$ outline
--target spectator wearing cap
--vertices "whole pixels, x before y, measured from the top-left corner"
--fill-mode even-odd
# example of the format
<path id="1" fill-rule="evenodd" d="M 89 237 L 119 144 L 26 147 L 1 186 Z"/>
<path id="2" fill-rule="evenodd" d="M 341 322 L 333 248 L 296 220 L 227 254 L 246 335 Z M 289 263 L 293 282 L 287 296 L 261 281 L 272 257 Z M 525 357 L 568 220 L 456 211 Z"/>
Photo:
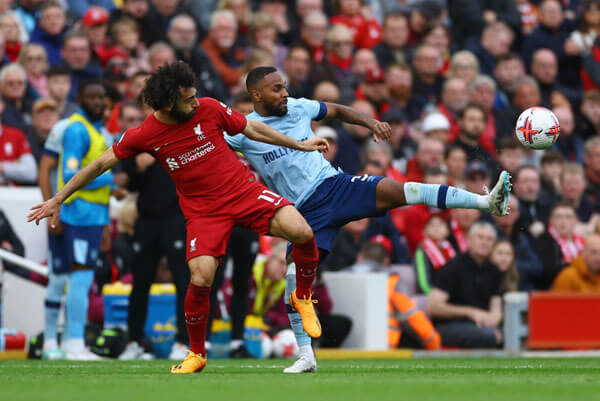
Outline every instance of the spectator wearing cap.
<path id="1" fill-rule="evenodd" d="M 474 160 L 468 164 L 465 173 L 464 179 L 465 189 L 471 192 L 480 194 L 485 195 L 485 188 L 489 188 L 491 181 L 486 165 L 480 161 Z"/>
<path id="2" fill-rule="evenodd" d="M 243 73 L 241 68 L 244 58 L 243 52 L 242 48 L 236 45 L 237 30 L 237 23 L 234 14 L 228 10 L 221 10 L 213 13 L 211 20 L 211 28 L 206 38 L 201 45 L 205 51 L 215 68 L 219 73 L 226 87 L 230 88 L 238 84 Z"/>
<path id="3" fill-rule="evenodd" d="M 419 143 L 416 155 L 412 159 L 408 161 L 406 168 L 406 180 L 414 182 L 424 182 L 424 176 L 426 171 L 432 169 L 440 169 L 444 161 L 444 155 L 445 147 L 444 143 L 434 138 L 428 137 L 424 137 Z"/>
<path id="4" fill-rule="evenodd" d="M 68 69 L 64 67 L 51 67 L 46 74 L 48 91 L 49 98 L 57 104 L 57 110 L 61 118 L 66 118 L 68 117 L 78 110 L 79 106 L 75 102 L 71 102 L 68 98 L 71 88 L 71 77 Z"/>
<path id="5" fill-rule="evenodd" d="M 451 145 L 446 149 L 445 160 L 445 164 L 447 172 L 448 180 L 455 186 L 462 188 L 464 188 L 464 177 L 467 165 L 467 156 L 465 151 L 460 147 Z"/>
<path id="6" fill-rule="evenodd" d="M 124 17 L 132 18 L 139 24 L 140 30 L 140 36 L 143 43 L 148 47 L 153 44 L 153 28 L 150 22 L 148 13 L 149 7 L 149 0 L 123 0 L 120 8 L 115 8 L 111 11 L 109 21 L 110 27 L 116 21 Z"/>
<path id="7" fill-rule="evenodd" d="M 463 79 L 457 78 L 449 78 L 444 82 L 441 97 L 441 102 L 437 107 L 438 111 L 444 115 L 450 124 L 449 137 L 449 141 L 453 141 L 460 135 L 460 126 L 458 122 L 459 117 L 462 113 L 469 101 L 469 95 L 466 83 Z"/>
<path id="8" fill-rule="evenodd" d="M 309 51 L 303 46 L 297 45 L 289 48 L 286 59 L 283 65 L 283 70 L 287 78 L 287 89 L 290 96 L 296 98 L 306 97 L 307 98 L 311 97 L 313 90 L 312 86 L 308 79 L 311 65 L 311 57 Z"/>
<path id="9" fill-rule="evenodd" d="M 338 14 L 334 15 L 330 20 L 332 25 L 339 24 L 347 26 L 352 32 L 355 48 L 372 48 L 382 40 L 382 31 L 381 27 L 375 18 L 368 18 L 363 14 L 361 0 L 338 0 Z"/>
<path id="10" fill-rule="evenodd" d="M 480 105 L 487 113 L 486 125 L 480 139 L 481 146 L 494 156 L 496 156 L 496 148 L 495 144 L 497 135 L 497 122 L 500 117 L 500 112 L 494 108 L 494 104 L 496 97 L 496 84 L 493 79 L 486 75 L 479 75 L 468 86 L 470 101 Z"/>
<path id="11" fill-rule="evenodd" d="M 112 24 L 110 28 L 110 35 L 116 46 L 110 50 L 116 56 L 106 64 L 112 64 L 112 66 L 119 65 L 123 74 L 129 78 L 141 71 L 150 72 L 149 56 L 148 51 L 143 43 L 140 39 L 140 26 L 134 19 L 127 17 L 121 17 Z"/>
<path id="12" fill-rule="evenodd" d="M 338 135 L 335 129 L 328 126 L 319 126 L 315 131 L 315 136 L 321 138 L 326 139 L 329 145 L 328 151 L 323 153 L 323 155 L 334 167 L 338 167 L 335 164 L 335 159 L 337 155 L 338 151 Z"/>
<path id="13" fill-rule="evenodd" d="M 93 7 L 103 8 L 109 12 L 116 8 L 114 0 L 67 0 L 67 4 L 71 12 L 78 17 L 82 16 Z"/>
<path id="14" fill-rule="evenodd" d="M 577 163 L 571 162 L 563 165 L 560 175 L 560 184 L 561 202 L 570 204 L 575 208 L 578 219 L 582 222 L 588 222 L 594 213 L 594 205 L 585 193 L 586 186 L 585 173 L 583 167 Z"/>
<path id="15" fill-rule="evenodd" d="M 376 119 L 380 120 L 383 114 L 390 109 L 390 104 L 387 100 L 387 95 L 384 70 L 377 66 L 367 69 L 364 79 L 358 86 L 355 91 L 355 98 L 359 100 L 365 100 L 370 102 L 374 107 L 377 110 Z"/>
<path id="16" fill-rule="evenodd" d="M 569 22 L 565 22 L 564 15 L 561 4 L 558 0 L 543 0 L 539 6 L 539 24 L 524 40 L 521 47 L 521 55 L 526 65 L 530 65 L 534 54 L 539 48 L 548 48 L 555 54 L 558 60 L 558 80 L 561 84 L 572 88 L 576 88 L 580 85 L 579 70 L 581 63 L 580 58 L 576 56 L 569 56 L 565 51 L 565 45 L 570 33 Z"/>
<path id="17" fill-rule="evenodd" d="M 508 53 L 512 46 L 515 36 L 510 27 L 506 24 L 499 21 L 488 24 L 484 27 L 480 38 L 471 38 L 467 44 L 467 49 L 471 51 L 478 59 L 481 73 L 487 75 L 491 75 L 494 69 L 496 62 L 496 58 L 501 55 Z"/>
<path id="18" fill-rule="evenodd" d="M 71 87 L 68 99 L 73 101 L 77 98 L 77 93 L 80 83 L 86 80 L 98 78 L 102 76 L 103 71 L 100 65 L 92 59 L 92 50 L 90 42 L 87 36 L 82 33 L 75 31 L 70 31 L 64 36 L 61 54 L 62 56 L 62 61 L 59 65 L 67 69 L 71 78 Z"/>
<path id="19" fill-rule="evenodd" d="M 215 68 L 211 63 L 209 58 L 203 48 L 197 45 L 197 40 L 198 36 L 195 22 L 188 14 L 177 14 L 170 22 L 167 32 L 167 39 L 175 51 L 175 59 L 186 61 L 197 76 L 198 92 L 200 96 L 206 96 L 215 98 L 222 101 L 226 101 L 227 93 L 221 77 Z"/>
<path id="20" fill-rule="evenodd" d="M 4 124 L 17 128 L 24 132 L 27 130 L 28 123 L 30 119 L 31 108 L 35 99 L 35 92 L 27 85 L 27 77 L 25 69 L 19 63 L 12 63 L 0 69 L 0 94 L 4 100 L 3 119 Z"/>
<path id="21" fill-rule="evenodd" d="M 66 30 L 66 18 L 65 11 L 58 2 L 51 1 L 46 3 L 41 7 L 38 21 L 35 28 L 31 34 L 30 42 L 41 44 L 46 50 L 50 66 L 57 65 L 61 59 L 61 48 Z"/>
<path id="22" fill-rule="evenodd" d="M 485 110 L 479 105 L 474 103 L 469 103 L 463 110 L 459 120 L 460 132 L 459 136 L 453 143 L 466 151 L 468 162 L 478 160 L 486 164 L 489 173 L 494 175 L 498 169 L 498 164 L 492 155 L 480 145 L 480 138 L 483 133 L 485 128 L 487 115 Z"/>
<path id="23" fill-rule="evenodd" d="M 420 119 L 427 101 L 424 97 L 413 92 L 413 72 L 408 64 L 400 63 L 394 63 L 389 66 L 386 71 L 386 83 L 388 94 L 388 99 L 392 108 L 401 110 L 408 122 L 413 122 Z"/>
<path id="24" fill-rule="evenodd" d="M 29 85 L 35 90 L 40 97 L 44 98 L 48 97 L 47 78 L 46 73 L 49 67 L 46 51 L 42 45 L 30 43 L 23 46 L 19 54 L 18 60 L 19 64 L 23 66 L 26 71 Z"/>
<path id="25" fill-rule="evenodd" d="M 587 237 L 581 255 L 573 260 L 571 264 L 562 270 L 555 279 L 552 286 L 552 291 L 559 292 L 584 293 L 600 293 L 600 235 L 594 234 Z"/>
<path id="26" fill-rule="evenodd" d="M 109 14 L 105 9 L 98 7 L 92 6 L 84 13 L 81 22 L 81 30 L 88 38 L 93 50 L 93 57 L 98 60 L 103 67 L 110 61 L 116 58 L 127 59 L 127 54 L 121 47 L 114 44 L 116 41 L 109 43 L 108 38 L 108 26 Z"/>
<path id="27" fill-rule="evenodd" d="M 343 92 L 352 85 L 348 84 L 354 79 L 352 70 L 354 46 L 352 39 L 352 33 L 350 29 L 344 25 L 335 25 L 328 30 L 326 38 L 326 54 L 321 63 L 315 65 L 311 71 L 310 75 L 310 79 L 313 84 L 325 80 L 331 81 L 337 84 Z"/>
<path id="28" fill-rule="evenodd" d="M 433 112 L 426 115 L 421 125 L 421 131 L 426 137 L 436 139 L 445 144 L 449 142 L 450 136 L 450 130 L 451 126 L 450 123 L 444 114 L 437 112 Z"/>
<path id="29" fill-rule="evenodd" d="M 448 8 L 449 16 L 452 22 L 452 38 L 457 47 L 461 48 L 471 40 L 477 40 L 482 33 L 486 24 L 491 24 L 500 21 L 505 23 L 513 30 L 517 32 L 520 30 L 521 21 L 521 17 L 514 0 L 497 0 L 492 2 L 484 0 L 459 0 L 449 3 Z"/>
<path id="30" fill-rule="evenodd" d="M 417 94 L 425 98 L 428 102 L 436 104 L 440 102 L 440 96 L 442 89 L 443 79 L 439 73 L 439 68 L 442 56 L 437 48 L 426 44 L 421 44 L 416 48 L 412 62 L 414 68 L 413 83 L 413 93 Z"/>
<path id="31" fill-rule="evenodd" d="M 584 158 L 584 141 L 582 137 L 575 132 L 575 124 L 573 112 L 569 107 L 562 106 L 552 109 L 560 123 L 560 141 L 558 141 L 553 145 L 553 149 L 561 153 L 566 160 L 583 164 Z"/>
<path id="32" fill-rule="evenodd" d="M 0 14 L 0 30 L 4 36 L 5 44 L 4 44 L 6 56 L 12 61 L 17 61 L 18 56 L 23 44 L 20 35 L 18 19 L 14 14 L 9 13 Z"/>
<path id="33" fill-rule="evenodd" d="M 13 184 L 21 185 L 34 184 L 37 177 L 37 166 L 29 144 L 25 135 L 21 130 L 5 125 L 4 122 L 0 125 L 0 186 L 12 185 Z M 4 102 L 0 99 L 0 116 L 5 112 Z"/>
<path id="34" fill-rule="evenodd" d="M 327 16 L 322 12 L 316 11 L 310 13 L 303 18 L 300 33 L 300 39 L 303 45 L 305 45 L 310 52 L 312 61 L 317 64 L 322 62 L 325 54 L 325 44 L 328 26 Z"/>
<path id="35" fill-rule="evenodd" d="M 434 272 L 432 276 L 431 291 L 428 301 L 428 313 L 434 320 L 434 324 L 441 336 L 443 345 L 465 348 L 495 348 L 502 343 L 502 334 L 500 328 L 502 321 L 502 302 L 500 294 L 502 275 L 497 266 L 490 262 L 489 258 L 496 238 L 495 228 L 489 223 L 478 222 L 470 229 L 467 237 L 468 251 L 460 254 L 446 263 L 445 267 Z"/>
<path id="36" fill-rule="evenodd" d="M 416 144 L 409 135 L 409 129 L 405 121 L 405 117 L 401 110 L 394 107 L 383 115 L 382 120 L 389 123 L 393 133 L 388 141 L 392 149 L 393 155 L 393 160 L 392 165 L 400 171 L 405 171 L 407 161 L 413 157 L 416 151 Z"/>
<path id="37" fill-rule="evenodd" d="M 37 163 L 39 163 L 43 150 L 44 144 L 53 126 L 58 122 L 59 118 L 57 104 L 51 99 L 39 99 L 33 104 L 32 113 L 32 124 L 26 133 L 31 149 Z"/>
<path id="38" fill-rule="evenodd" d="M 382 41 L 373 48 L 378 60 L 380 66 L 386 68 L 394 63 L 404 63 L 408 62 L 410 48 L 407 44 L 409 35 L 409 25 L 407 17 L 403 14 L 399 12 L 390 12 L 385 15 L 383 22 L 383 30 Z"/>

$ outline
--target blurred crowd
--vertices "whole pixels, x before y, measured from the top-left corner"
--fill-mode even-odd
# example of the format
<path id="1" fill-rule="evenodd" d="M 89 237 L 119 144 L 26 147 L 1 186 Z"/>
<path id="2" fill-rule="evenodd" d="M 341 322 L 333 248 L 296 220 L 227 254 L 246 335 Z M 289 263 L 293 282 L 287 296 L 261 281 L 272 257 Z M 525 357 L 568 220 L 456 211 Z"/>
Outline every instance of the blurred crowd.
<path id="1" fill-rule="evenodd" d="M 446 324 L 455 316 L 448 308 L 461 304 L 471 309 L 460 315 L 478 327 L 490 328 L 484 335 L 476 332 L 476 345 L 499 344 L 501 313 L 491 300 L 507 291 L 549 290 L 600 291 L 600 127 L 600 0 L 101 0 L 0 0 L 0 186 L 37 185 L 37 167 L 48 135 L 57 122 L 78 110 L 77 85 L 89 78 L 102 78 L 106 95 L 104 126 L 115 139 L 127 129 L 139 125 L 150 111 L 138 97 L 148 75 L 166 62 L 185 60 L 197 75 L 199 95 L 220 99 L 246 115 L 253 109 L 244 85 L 246 73 L 257 66 L 274 65 L 284 74 L 290 96 L 346 104 L 392 125 L 393 135 L 388 143 L 375 143 L 366 128 L 327 120 L 314 122 L 313 131 L 331 143 L 326 159 L 349 174 L 385 175 L 396 180 L 455 185 L 481 194 L 494 183 L 501 169 L 509 171 L 514 181 L 510 215 L 496 218 L 476 210 L 437 210 L 419 205 L 396 209 L 383 217 L 351 222 L 340 231 L 321 271 L 384 271 L 398 265 L 413 265 L 402 275 L 403 289 L 433 320 L 443 339 L 455 336 L 465 328 Z M 109 282 L 135 271 L 133 239 L 138 216 L 180 217 L 175 198 L 156 193 L 156 176 L 143 176 L 159 165 L 143 155 L 132 164 L 119 167 L 114 181 L 130 192 L 125 206 L 111 214 L 116 223 L 102 244 L 108 271 L 102 280 Z M 552 108 L 560 122 L 561 134 L 555 146 L 545 151 L 530 151 L 514 139 L 515 120 L 524 109 L 540 105 Z M 252 266 L 256 240 L 244 232 L 240 237 L 243 248 L 231 246 L 228 256 L 234 259 L 241 248 L 250 256 L 235 262 Z M 156 276 L 163 281 L 170 281 L 166 260 Z M 250 272 L 241 276 L 240 293 L 247 293 Z M 12 250 L 15 241 L 0 236 L 1 246 Z M 470 264 L 481 267 L 477 274 L 465 271 Z"/>

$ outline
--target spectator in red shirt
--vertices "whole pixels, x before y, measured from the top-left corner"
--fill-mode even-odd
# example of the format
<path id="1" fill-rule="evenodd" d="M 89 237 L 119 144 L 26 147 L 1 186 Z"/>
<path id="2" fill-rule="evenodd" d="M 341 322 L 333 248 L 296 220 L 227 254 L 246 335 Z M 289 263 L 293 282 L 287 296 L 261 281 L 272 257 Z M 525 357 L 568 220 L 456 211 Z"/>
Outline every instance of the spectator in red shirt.
<path id="1" fill-rule="evenodd" d="M 497 135 L 496 128 L 496 110 L 494 107 L 494 103 L 496 96 L 496 84 L 493 79 L 486 75 L 478 75 L 471 83 L 468 88 L 469 92 L 470 100 L 475 103 L 480 105 L 487 113 L 485 128 L 479 140 L 480 145 L 495 157 L 496 155 L 496 148 L 495 144 Z"/>
<path id="2" fill-rule="evenodd" d="M 373 17 L 365 17 L 360 0 L 339 0 L 339 13 L 331 18 L 330 22 L 333 24 L 341 24 L 349 27 L 352 32 L 356 48 L 372 48 L 380 42 L 382 38 L 382 29 L 378 22 Z"/>
<path id="3" fill-rule="evenodd" d="M 376 119 L 380 120 L 382 115 L 390 109 L 390 104 L 387 100 L 387 96 L 385 76 L 384 70 L 377 66 L 367 69 L 364 79 L 358 86 L 355 91 L 355 97 L 359 100 L 367 100 L 373 105 L 377 112 Z"/>
<path id="4" fill-rule="evenodd" d="M 438 109 L 448 120 L 450 124 L 450 142 L 454 141 L 460 134 L 460 130 L 459 119 L 469 100 L 469 94 L 467 90 L 467 86 L 464 80 L 459 78 L 450 78 L 444 82 L 441 98 L 441 104 L 438 105 Z"/>
<path id="5" fill-rule="evenodd" d="M 2 124 L 0 127 L 0 185 L 8 185 L 15 184 L 19 185 L 26 184 L 35 184 L 37 177 L 37 167 L 28 142 L 24 133 L 17 129 Z M 4 102 L 0 100 L 0 115 L 4 110 Z"/>

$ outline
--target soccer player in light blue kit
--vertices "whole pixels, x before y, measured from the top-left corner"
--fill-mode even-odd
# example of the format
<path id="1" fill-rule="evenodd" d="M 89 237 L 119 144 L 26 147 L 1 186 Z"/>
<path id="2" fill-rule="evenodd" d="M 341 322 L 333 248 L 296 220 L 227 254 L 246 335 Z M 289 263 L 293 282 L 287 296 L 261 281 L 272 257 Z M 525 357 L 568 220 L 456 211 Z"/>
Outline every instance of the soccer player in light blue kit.
<path id="1" fill-rule="evenodd" d="M 402 183 L 389 178 L 368 175 L 352 176 L 335 169 L 319 152 L 306 153 L 254 141 L 242 135 L 226 136 L 227 143 L 235 150 L 242 152 L 248 159 L 269 187 L 294 203 L 314 231 L 318 247 L 323 257 L 330 249 L 331 243 L 342 226 L 353 220 L 383 215 L 389 210 L 403 205 L 423 204 L 440 209 L 453 208 L 473 208 L 491 212 L 496 215 L 508 214 L 508 197 L 510 190 L 510 176 L 504 170 L 500 175 L 498 182 L 488 195 L 480 195 L 450 186 L 416 183 L 412 182 Z M 389 125 L 376 120 L 347 106 L 304 99 L 289 98 L 283 79 L 274 67 L 258 67 L 248 74 L 246 83 L 248 92 L 252 95 L 255 111 L 246 117 L 250 120 L 258 120 L 297 140 L 304 140 L 314 136 L 311 127 L 311 121 L 326 118 L 338 118 L 347 123 L 358 124 L 370 129 L 376 141 L 389 139 L 391 132 Z M 285 373 L 315 372 L 317 366 L 310 339 L 303 328 L 300 316 L 290 306 L 289 300 L 294 294 L 296 280 L 294 267 L 292 263 L 288 268 L 286 294 L 289 316 L 300 350 L 300 358 L 291 366 L 285 369 Z"/>

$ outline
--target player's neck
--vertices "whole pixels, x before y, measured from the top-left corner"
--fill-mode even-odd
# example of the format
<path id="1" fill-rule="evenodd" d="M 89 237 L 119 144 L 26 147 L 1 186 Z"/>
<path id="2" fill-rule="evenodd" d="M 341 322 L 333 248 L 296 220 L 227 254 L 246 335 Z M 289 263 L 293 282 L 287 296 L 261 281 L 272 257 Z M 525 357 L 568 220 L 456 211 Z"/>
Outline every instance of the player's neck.
<path id="1" fill-rule="evenodd" d="M 262 117 L 268 117 L 272 115 L 266 110 L 266 109 L 263 105 L 259 104 L 255 104 L 254 107 L 254 111 Z"/>
<path id="2" fill-rule="evenodd" d="M 154 117 L 159 121 L 165 124 L 169 124 L 171 125 L 176 124 L 179 122 L 178 121 L 170 116 L 166 113 L 160 110 L 154 112 Z"/>

